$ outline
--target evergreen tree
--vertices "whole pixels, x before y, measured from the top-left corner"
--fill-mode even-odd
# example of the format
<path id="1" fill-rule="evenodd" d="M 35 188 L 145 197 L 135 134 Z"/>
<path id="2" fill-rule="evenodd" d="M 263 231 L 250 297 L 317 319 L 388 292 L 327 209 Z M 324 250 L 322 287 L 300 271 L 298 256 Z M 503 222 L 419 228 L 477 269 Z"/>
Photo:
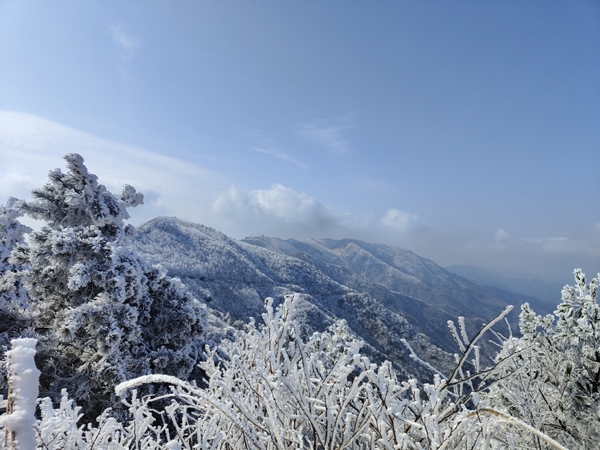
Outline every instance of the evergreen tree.
<path id="1" fill-rule="evenodd" d="M 10 254 L 17 244 L 24 245 L 24 234 L 32 230 L 18 222 L 18 201 L 11 197 L 5 206 L 0 206 L 0 351 L 2 355 L 9 349 L 11 339 L 20 336 L 31 323 L 31 318 L 28 308 L 28 297 L 27 292 L 18 275 L 20 267 L 10 261 Z M 0 362 L 0 390 L 4 390 L 6 386 L 6 371 L 5 362 L 2 358 Z"/>
<path id="2" fill-rule="evenodd" d="M 106 407 L 115 404 L 113 386 L 132 377 L 150 373 L 162 373 L 188 379 L 198 359 L 197 343 L 206 326 L 205 308 L 190 295 L 178 280 L 169 278 L 161 268 L 149 265 L 131 248 L 130 239 L 136 229 L 123 223 L 129 216 L 127 209 L 143 203 L 143 196 L 130 186 L 126 186 L 119 197 L 112 194 L 86 168 L 80 155 L 70 154 L 65 156 L 68 172 L 64 173 L 59 169 L 51 171 L 46 185 L 32 192 L 35 201 L 21 203 L 22 213 L 47 223 L 42 229 L 31 233 L 29 246 L 19 245 L 13 253 L 13 261 L 28 266 L 24 276 L 41 341 L 38 363 L 42 371 L 41 386 L 42 392 L 58 400 L 64 387 L 83 406 L 85 414 L 92 418 Z"/>

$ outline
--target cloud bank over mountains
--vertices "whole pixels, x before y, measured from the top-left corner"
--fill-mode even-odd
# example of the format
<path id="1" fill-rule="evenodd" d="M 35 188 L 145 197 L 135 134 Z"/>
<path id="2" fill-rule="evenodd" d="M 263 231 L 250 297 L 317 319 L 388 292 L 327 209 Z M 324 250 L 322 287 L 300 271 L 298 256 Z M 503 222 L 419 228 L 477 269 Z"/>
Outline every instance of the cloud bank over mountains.
<path id="1" fill-rule="evenodd" d="M 307 227 L 307 229 L 327 229 L 340 227 L 342 223 L 342 218 L 329 208 L 319 202 L 314 198 L 304 193 L 298 192 L 281 184 L 274 184 L 268 189 L 243 192 L 234 187 L 223 193 L 216 199 L 212 206 L 214 211 L 220 215 L 226 215 L 241 219 L 245 217 L 260 220 L 273 220 L 288 224 L 294 224 Z"/>
<path id="2" fill-rule="evenodd" d="M 65 167 L 61 156 L 72 152 L 81 153 L 89 169 L 113 192 L 119 192 L 124 184 L 131 184 L 145 195 L 145 205 L 132 210 L 132 223 L 139 224 L 158 216 L 173 216 L 214 227 L 237 238 L 260 234 L 277 237 L 351 238 L 402 246 L 444 265 L 469 264 L 487 268 L 506 267 L 556 277 L 562 274 L 568 283 L 572 269 L 581 266 L 590 273 L 599 268 L 594 266 L 600 257 L 600 223 L 582 226 L 580 234 L 561 236 L 521 236 L 499 227 L 492 228 L 488 235 L 458 235 L 429 225 L 419 212 L 406 211 L 392 204 L 386 211 L 345 212 L 335 205 L 328 205 L 308 193 L 296 190 L 278 181 L 265 186 L 243 186 L 244 180 L 238 180 L 227 174 L 205 168 L 188 161 L 158 154 L 142 148 L 102 139 L 37 116 L 13 111 L 0 111 L 0 157 L 3 163 L 0 169 L 0 202 L 4 203 L 9 196 L 29 198 L 31 190 L 45 184 L 49 170 Z M 311 129 L 315 136 L 321 136 L 323 145 L 333 151 L 341 152 L 345 145 L 335 129 Z M 287 158 L 283 152 L 255 150 L 280 158 Z"/>

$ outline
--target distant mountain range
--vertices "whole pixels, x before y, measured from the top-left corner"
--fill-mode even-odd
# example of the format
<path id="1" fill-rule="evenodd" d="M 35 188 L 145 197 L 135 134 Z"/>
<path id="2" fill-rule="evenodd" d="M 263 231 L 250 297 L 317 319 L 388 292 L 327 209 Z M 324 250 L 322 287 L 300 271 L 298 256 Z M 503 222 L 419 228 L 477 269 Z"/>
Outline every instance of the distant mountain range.
<path id="1" fill-rule="evenodd" d="M 251 317 L 260 318 L 264 310 L 264 298 L 271 297 L 280 303 L 286 294 L 301 293 L 303 297 L 301 319 L 309 331 L 320 331 L 337 319 L 345 319 L 352 331 L 367 343 L 367 350 L 375 359 L 390 359 L 401 372 L 423 376 L 425 370 L 410 359 L 400 339 L 405 338 L 422 357 L 442 369 L 449 367 L 452 361 L 449 352 L 454 353 L 457 349 L 448 330 L 447 321 L 464 315 L 471 335 L 511 303 L 516 307 L 508 319 L 516 331 L 520 303 L 529 302 L 538 313 L 549 313 L 554 307 L 538 299 L 496 288 L 482 287 L 405 249 L 384 245 L 377 245 L 351 239 L 293 239 L 285 240 L 261 236 L 235 240 L 211 228 L 177 219 L 160 217 L 139 226 L 135 244 L 148 259 L 165 267 L 169 275 L 179 277 L 200 300 L 204 299 L 218 316 L 245 321 Z"/>
<path id="2" fill-rule="evenodd" d="M 527 275 L 513 276 L 509 276 L 482 269 L 474 266 L 464 265 L 454 265 L 445 267 L 449 271 L 459 275 L 481 286 L 491 287 L 501 289 L 518 294 L 526 295 L 537 298 L 547 303 L 551 306 L 556 306 L 560 301 L 563 284 L 555 282 L 549 282 L 529 277 Z"/>

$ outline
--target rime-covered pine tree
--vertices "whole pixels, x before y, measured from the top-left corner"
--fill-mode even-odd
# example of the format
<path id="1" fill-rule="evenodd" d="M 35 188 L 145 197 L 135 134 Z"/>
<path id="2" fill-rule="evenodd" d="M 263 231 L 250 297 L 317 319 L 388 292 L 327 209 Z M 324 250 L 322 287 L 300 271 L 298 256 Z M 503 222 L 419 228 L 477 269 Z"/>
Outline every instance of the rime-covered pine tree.
<path id="1" fill-rule="evenodd" d="M 130 247 L 130 238 L 135 232 L 133 226 L 123 224 L 129 217 L 127 209 L 143 203 L 143 196 L 130 186 L 126 186 L 119 197 L 109 192 L 85 166 L 81 155 L 69 154 L 65 156 L 68 171 L 64 173 L 59 169 L 51 171 L 46 185 L 33 191 L 34 201 L 21 203 L 22 213 L 47 223 L 42 229 L 31 233 L 29 246 L 19 245 L 13 254 L 13 261 L 29 266 L 24 277 L 41 342 L 38 362 L 42 371 L 41 390 L 55 399 L 60 399 L 61 389 L 66 388 L 90 417 L 115 403 L 113 386 L 132 377 L 150 373 L 162 373 L 188 379 L 198 358 L 197 343 L 205 328 L 205 308 L 199 304 L 177 279 L 169 278 L 161 268 L 149 265 Z"/>
<path id="2" fill-rule="evenodd" d="M 5 206 L 0 205 L 0 333 L 9 332 L 11 317 L 20 321 L 24 320 L 23 313 L 28 307 L 28 297 L 27 292 L 19 276 L 20 267 L 11 261 L 11 252 L 18 244 L 25 245 L 24 234 L 32 230 L 18 221 L 19 211 L 19 202 L 11 197 Z"/>
<path id="3" fill-rule="evenodd" d="M 20 267 L 9 260 L 11 253 L 17 244 L 24 245 L 24 234 L 32 230 L 18 221 L 18 201 L 11 197 L 5 206 L 0 206 L 0 354 L 3 355 L 10 348 L 10 340 L 19 336 L 31 323 L 31 317 L 29 313 L 27 292 L 19 276 Z M 0 389 L 5 389 L 5 372 L 4 361 L 0 361 Z"/>

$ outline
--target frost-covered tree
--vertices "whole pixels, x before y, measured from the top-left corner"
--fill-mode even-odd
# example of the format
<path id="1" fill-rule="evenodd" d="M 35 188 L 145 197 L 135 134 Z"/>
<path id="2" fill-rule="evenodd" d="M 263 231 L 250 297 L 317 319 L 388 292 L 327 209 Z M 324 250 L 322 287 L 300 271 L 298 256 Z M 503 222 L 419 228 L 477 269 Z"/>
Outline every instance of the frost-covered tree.
<path id="1" fill-rule="evenodd" d="M 31 318 L 28 308 L 28 297 L 27 292 L 18 274 L 21 268 L 10 260 L 11 251 L 19 244 L 24 245 L 24 234 L 31 230 L 18 221 L 18 201 L 11 197 L 6 205 L 0 206 L 0 354 L 3 355 L 10 348 L 10 340 L 21 335 L 26 328 L 31 325 Z M 0 390 L 6 389 L 6 372 L 5 362 L 3 358 L 0 362 Z"/>
<path id="2" fill-rule="evenodd" d="M 505 341 L 500 358 L 512 355 L 512 360 L 494 375 L 501 380 L 491 391 L 486 401 L 492 406 L 501 409 L 553 437 L 570 449 L 583 449 L 596 448 L 600 439 L 600 306 L 597 302 L 599 280 L 595 277 L 588 285 L 581 269 L 574 271 L 576 286 L 566 286 L 562 292 L 562 301 L 553 315 L 541 316 L 535 314 L 527 304 L 523 305 L 520 320 L 521 338 L 512 338 Z M 547 449 L 547 444 L 517 430 L 513 430 L 514 438 L 524 448 Z"/>
<path id="3" fill-rule="evenodd" d="M 32 230 L 18 221 L 20 201 L 10 197 L 6 205 L 0 205 L 0 309 L 9 306 L 17 306 L 24 309 L 28 308 L 28 299 L 27 292 L 17 274 L 21 268 L 10 260 L 12 250 L 19 244 L 25 245 L 24 235 Z"/>
<path id="4" fill-rule="evenodd" d="M 59 168 L 50 172 L 47 184 L 32 192 L 34 200 L 20 204 L 20 212 L 47 224 L 39 231 L 30 232 L 29 246 L 19 245 L 13 253 L 13 262 L 28 267 L 22 274 L 41 341 L 38 363 L 42 371 L 41 391 L 55 399 L 60 399 L 62 389 L 66 388 L 88 414 L 97 414 L 107 406 L 114 404 L 113 386 L 129 378 L 149 373 L 164 373 L 188 379 L 198 359 L 197 342 L 205 327 L 205 310 L 178 280 L 169 278 L 161 268 L 149 265 L 130 247 L 130 238 L 135 232 L 133 227 L 123 222 L 130 217 L 126 209 L 143 203 L 143 196 L 128 185 L 118 197 L 107 190 L 86 168 L 80 155 L 70 154 L 65 156 L 68 171 L 64 174 Z"/>

